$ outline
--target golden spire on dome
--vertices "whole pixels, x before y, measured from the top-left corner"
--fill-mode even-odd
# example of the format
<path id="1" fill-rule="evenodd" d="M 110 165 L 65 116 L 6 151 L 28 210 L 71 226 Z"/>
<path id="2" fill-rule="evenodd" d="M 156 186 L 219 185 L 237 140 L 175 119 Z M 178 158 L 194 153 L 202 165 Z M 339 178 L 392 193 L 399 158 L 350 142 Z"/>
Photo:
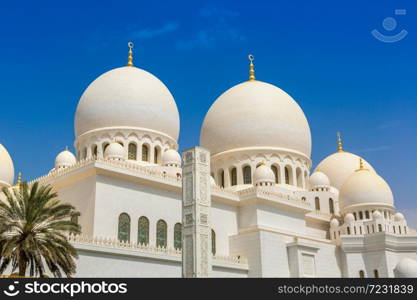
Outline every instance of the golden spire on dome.
<path id="1" fill-rule="evenodd" d="M 17 181 L 16 186 L 20 186 L 22 181 L 22 173 L 20 172 L 18 173 L 18 177 Z"/>
<path id="2" fill-rule="evenodd" d="M 69 151 L 69 149 L 67 145 L 65 148 L 65 151 Z"/>
<path id="3" fill-rule="evenodd" d="M 368 170 L 368 169 L 364 167 L 363 159 L 361 158 L 359 158 L 359 169 L 355 170 L 357 171 Z"/>
<path id="4" fill-rule="evenodd" d="M 338 142 L 338 152 L 344 152 L 343 149 L 341 136 L 340 132 L 337 132 Z"/>
<path id="5" fill-rule="evenodd" d="M 128 61 L 127 66 L 133 66 L 133 54 L 132 50 L 134 46 L 133 42 L 129 42 L 128 45 L 129 49 L 128 56 Z"/>
<path id="6" fill-rule="evenodd" d="M 250 62 L 249 71 L 249 81 L 254 81 L 255 79 L 255 73 L 253 61 L 254 61 L 254 57 L 251 53 L 250 55 L 249 53 L 248 58 Z"/>

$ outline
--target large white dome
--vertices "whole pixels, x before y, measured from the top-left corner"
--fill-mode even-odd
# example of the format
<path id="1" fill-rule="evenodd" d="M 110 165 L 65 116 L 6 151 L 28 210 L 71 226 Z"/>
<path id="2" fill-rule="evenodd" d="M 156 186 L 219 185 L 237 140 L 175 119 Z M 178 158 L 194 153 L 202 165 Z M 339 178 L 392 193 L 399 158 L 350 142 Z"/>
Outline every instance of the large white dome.
<path id="1" fill-rule="evenodd" d="M 380 206 L 378 205 L 393 207 L 394 205 L 393 195 L 389 186 L 384 179 L 374 172 L 366 169 L 359 169 L 350 176 L 348 178 L 341 188 L 339 196 L 339 204 L 342 211 L 346 208 L 352 206 L 367 205 L 365 206 L 374 205 Z"/>
<path id="2" fill-rule="evenodd" d="M 200 144 L 210 150 L 212 155 L 225 151 L 244 148 L 273 148 L 297 152 L 310 158 L 311 150 L 311 136 L 308 122 L 300 106 L 284 91 L 273 85 L 259 81 L 251 80 L 237 85 L 224 92 L 212 105 L 206 116 L 201 131 Z"/>
<path id="3" fill-rule="evenodd" d="M 327 175 L 330 181 L 330 185 L 340 190 L 342 186 L 349 176 L 358 168 L 358 164 L 360 157 L 354 154 L 344 151 L 340 151 L 342 152 L 337 152 L 327 157 L 319 163 L 314 172 L 321 172 Z M 365 168 L 369 169 L 370 171 L 375 172 L 372 166 L 367 162 L 363 160 Z"/>
<path id="4" fill-rule="evenodd" d="M 75 119 L 75 133 L 77 137 L 85 133 L 99 129 L 119 127 L 136 128 L 152 131 L 168 136 L 177 142 L 179 131 L 179 115 L 177 107 L 173 97 L 168 89 L 160 80 L 150 73 L 141 69 L 131 66 L 127 66 L 114 69 L 103 74 L 91 83 L 82 95 L 77 108 Z"/>
<path id="5" fill-rule="evenodd" d="M 7 150 L 6 150 L 2 144 L 0 144 L 0 187 L 5 186 L 7 187 L 13 185 L 14 181 L 14 167 L 13 162 Z"/>

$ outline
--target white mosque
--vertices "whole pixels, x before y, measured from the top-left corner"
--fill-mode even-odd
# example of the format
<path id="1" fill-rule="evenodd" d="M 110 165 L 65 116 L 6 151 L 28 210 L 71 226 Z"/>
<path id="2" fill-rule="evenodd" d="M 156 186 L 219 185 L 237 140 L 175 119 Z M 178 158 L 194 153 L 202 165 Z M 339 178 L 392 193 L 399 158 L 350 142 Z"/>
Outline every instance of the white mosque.
<path id="1" fill-rule="evenodd" d="M 210 152 L 211 183 L 208 188 L 211 204 L 210 209 L 210 277 L 417 277 L 417 232 L 408 226 L 403 214 L 395 209 L 393 195 L 389 186 L 366 160 L 344 150 L 339 134 L 337 151 L 324 159 L 311 171 L 311 136 L 308 122 L 301 108 L 293 98 L 278 87 L 255 79 L 253 59 L 250 55 L 249 80 L 228 89 L 215 101 L 206 115 L 201 130 L 200 145 Z M 52 185 L 63 201 L 72 203 L 82 214 L 76 221 L 82 226 L 82 235 L 68 237 L 79 252 L 76 277 L 182 277 L 182 238 L 183 164 L 177 143 L 180 127 L 179 114 L 174 98 L 166 86 L 154 75 L 133 65 L 131 43 L 127 66 L 108 71 L 92 82 L 81 96 L 75 115 L 75 155 L 67 149 L 56 156 L 54 168 L 46 175 L 32 180 Z M 15 177 L 13 163 L 6 149 L 0 144 L 0 187 L 13 187 Z"/>

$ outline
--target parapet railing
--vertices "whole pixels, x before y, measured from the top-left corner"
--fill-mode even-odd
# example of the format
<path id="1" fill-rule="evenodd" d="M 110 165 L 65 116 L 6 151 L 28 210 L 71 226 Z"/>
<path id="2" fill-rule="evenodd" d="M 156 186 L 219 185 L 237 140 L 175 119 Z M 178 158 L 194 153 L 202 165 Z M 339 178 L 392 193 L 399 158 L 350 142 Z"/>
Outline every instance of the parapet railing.
<path id="1" fill-rule="evenodd" d="M 272 199 L 279 200 L 285 200 L 289 202 L 307 207 L 311 207 L 311 204 L 307 201 L 305 201 L 287 194 L 273 191 L 267 188 L 259 187 L 252 187 L 245 189 L 238 192 L 239 196 L 244 196 L 256 194 L 265 196 Z"/>
<path id="2" fill-rule="evenodd" d="M 99 237 L 89 237 L 85 235 L 75 235 L 71 234 L 66 236 L 69 242 L 78 244 L 96 246 L 115 249 L 119 249 L 137 251 L 143 253 L 181 257 L 182 252 L 181 249 L 177 249 L 162 247 L 158 247 L 146 244 L 137 244 L 137 243 L 121 241 L 116 239 Z M 213 255 L 213 260 L 221 262 L 231 263 L 238 264 L 247 265 L 247 260 L 245 257 L 236 255 L 237 256 Z"/>
<path id="3" fill-rule="evenodd" d="M 133 162 L 125 161 L 110 160 L 96 157 L 89 158 L 77 161 L 77 163 L 71 166 L 65 167 L 67 168 L 54 169 L 47 174 L 43 176 L 36 178 L 28 183 L 40 182 L 44 182 L 53 179 L 58 178 L 71 172 L 75 170 L 80 169 L 90 164 L 98 162 L 108 166 L 114 167 L 118 167 L 127 170 L 132 171 L 139 174 L 148 176 L 153 178 L 165 180 L 175 183 L 181 183 L 181 176 L 173 176 L 165 173 L 161 166 L 142 166 L 137 164 Z"/>

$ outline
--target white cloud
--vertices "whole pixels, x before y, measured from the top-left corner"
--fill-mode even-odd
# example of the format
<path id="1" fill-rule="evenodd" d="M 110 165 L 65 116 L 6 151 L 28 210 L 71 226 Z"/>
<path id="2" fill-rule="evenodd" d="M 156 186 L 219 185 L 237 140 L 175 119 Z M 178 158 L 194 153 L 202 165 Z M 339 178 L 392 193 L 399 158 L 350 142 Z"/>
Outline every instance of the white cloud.
<path id="1" fill-rule="evenodd" d="M 182 50 L 188 50 L 196 48 L 210 48 L 214 46 L 218 43 L 233 40 L 244 40 L 247 38 L 237 28 L 233 26 L 233 23 L 240 14 L 234 11 L 212 6 L 201 8 L 199 15 L 202 19 L 205 26 L 197 30 L 191 34 L 189 39 L 181 40 L 176 43 L 176 48 Z"/>
<path id="2" fill-rule="evenodd" d="M 354 152 L 360 153 L 364 153 L 377 152 L 390 150 L 393 147 L 385 145 L 381 145 L 381 146 L 366 148 L 357 150 Z"/>
<path id="3" fill-rule="evenodd" d="M 175 22 L 169 22 L 158 28 L 150 28 L 140 29 L 133 32 L 129 35 L 133 38 L 141 40 L 153 38 L 159 36 L 176 31 L 179 27 L 179 24 Z"/>

